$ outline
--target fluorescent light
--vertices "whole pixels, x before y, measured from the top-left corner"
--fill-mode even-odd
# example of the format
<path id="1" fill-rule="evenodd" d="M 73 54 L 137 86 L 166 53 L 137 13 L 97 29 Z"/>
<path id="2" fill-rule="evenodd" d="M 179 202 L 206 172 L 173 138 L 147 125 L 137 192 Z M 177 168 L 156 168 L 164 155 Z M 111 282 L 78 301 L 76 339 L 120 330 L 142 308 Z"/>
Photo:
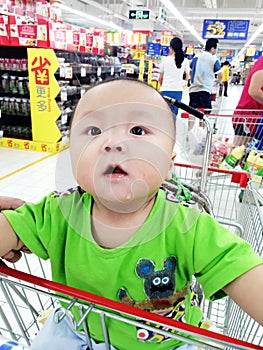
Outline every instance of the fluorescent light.
<path id="1" fill-rule="evenodd" d="M 193 36 L 199 40 L 202 45 L 205 45 L 205 41 L 201 36 L 193 27 L 182 15 L 178 10 L 171 2 L 170 0 L 160 0 L 169 11 L 185 26 L 188 31 L 190 31 Z"/>
<path id="2" fill-rule="evenodd" d="M 205 6 L 208 8 L 217 8 L 217 0 L 205 0 Z"/>
<path id="3" fill-rule="evenodd" d="M 54 6 L 58 7 L 63 10 L 66 11 L 71 12 L 69 13 L 74 14 L 83 18 L 85 18 L 91 21 L 99 24 L 107 28 L 109 27 L 110 28 L 117 30 L 124 30 L 111 21 L 106 21 L 97 17 L 87 14 L 84 12 L 82 12 L 71 7 L 64 5 L 60 3 L 56 3 L 56 5 Z"/>

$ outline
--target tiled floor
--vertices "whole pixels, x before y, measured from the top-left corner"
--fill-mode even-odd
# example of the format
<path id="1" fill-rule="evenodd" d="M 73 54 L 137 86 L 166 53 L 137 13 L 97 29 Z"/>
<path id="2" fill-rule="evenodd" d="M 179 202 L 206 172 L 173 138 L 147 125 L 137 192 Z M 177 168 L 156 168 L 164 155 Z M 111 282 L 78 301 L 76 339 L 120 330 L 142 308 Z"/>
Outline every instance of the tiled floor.
<path id="1" fill-rule="evenodd" d="M 69 157 L 69 151 L 66 150 L 56 155 L 44 154 L 43 153 L 0 148 L 0 195 L 5 195 L 18 197 L 31 202 L 36 202 L 54 189 L 60 190 L 64 190 L 73 186 L 76 184 L 72 176 L 71 171 Z M 192 160 L 189 156 L 189 146 L 186 141 L 187 131 L 187 120 L 181 119 L 179 113 L 177 121 L 177 141 L 176 150 L 178 154 L 177 161 L 182 162 Z M 231 114 L 238 100 L 243 87 L 241 86 L 229 86 L 229 98 L 223 97 L 221 101 L 216 101 L 215 108 L 221 108 L 221 111 Z M 42 276 L 43 274 L 42 266 L 50 279 L 50 273 L 48 264 L 42 263 L 33 256 L 28 256 L 28 262 L 24 259 L 20 261 L 17 267 L 23 271 L 36 274 Z M 188 92 L 184 91 L 183 102 L 188 103 Z M 0 304 L 4 312 L 8 306 L 3 300 Z M 24 319 L 26 316 L 22 311 Z M 199 158 L 194 160 L 202 161 Z M 0 293 L 0 300 L 2 300 Z"/>

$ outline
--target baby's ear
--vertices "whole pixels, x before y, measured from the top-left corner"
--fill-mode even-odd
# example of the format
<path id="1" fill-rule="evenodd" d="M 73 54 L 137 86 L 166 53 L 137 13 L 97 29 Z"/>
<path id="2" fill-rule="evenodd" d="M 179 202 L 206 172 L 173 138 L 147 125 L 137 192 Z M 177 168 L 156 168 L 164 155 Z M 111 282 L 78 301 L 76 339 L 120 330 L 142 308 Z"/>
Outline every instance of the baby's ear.
<path id="1" fill-rule="evenodd" d="M 168 173 L 166 177 L 166 180 L 170 180 L 172 177 L 172 175 L 174 167 L 174 161 L 176 157 L 177 153 L 176 155 L 176 152 L 173 152 L 171 156 L 170 167 Z"/>

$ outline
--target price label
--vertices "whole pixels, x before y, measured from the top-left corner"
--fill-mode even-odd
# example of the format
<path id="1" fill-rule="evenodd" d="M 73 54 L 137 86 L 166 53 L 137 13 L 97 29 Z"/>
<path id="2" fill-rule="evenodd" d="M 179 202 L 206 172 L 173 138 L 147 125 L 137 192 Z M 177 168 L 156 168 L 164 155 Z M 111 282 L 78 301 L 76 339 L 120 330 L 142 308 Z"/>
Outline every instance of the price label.
<path id="1" fill-rule="evenodd" d="M 65 78 L 68 79 L 72 79 L 73 75 L 73 71 L 71 66 L 69 66 L 65 68 Z"/>
<path id="2" fill-rule="evenodd" d="M 81 77 L 86 77 L 87 76 L 87 72 L 86 67 L 81 66 Z"/>
<path id="3" fill-rule="evenodd" d="M 61 97 L 61 101 L 67 101 L 67 92 L 66 88 L 61 88 L 60 97 Z"/>
<path id="4" fill-rule="evenodd" d="M 67 123 L 68 117 L 66 113 L 63 113 L 61 116 L 61 124 L 63 125 Z"/>

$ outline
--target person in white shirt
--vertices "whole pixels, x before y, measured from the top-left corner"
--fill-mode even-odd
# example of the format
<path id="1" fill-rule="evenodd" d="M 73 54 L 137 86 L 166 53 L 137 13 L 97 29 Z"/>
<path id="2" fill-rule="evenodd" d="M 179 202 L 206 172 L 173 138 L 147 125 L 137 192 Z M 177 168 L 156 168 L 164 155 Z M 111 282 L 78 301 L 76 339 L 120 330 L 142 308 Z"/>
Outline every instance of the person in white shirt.
<path id="1" fill-rule="evenodd" d="M 194 57 L 190 64 L 191 72 L 191 84 L 189 90 L 189 99 L 190 97 L 189 105 L 194 108 L 202 108 L 207 109 L 204 113 L 210 113 L 212 106 L 212 91 L 213 85 L 215 81 L 220 83 L 222 79 L 222 74 L 221 65 L 216 55 L 217 48 L 218 44 L 218 39 L 214 38 L 211 38 L 206 41 L 205 51 L 198 55 Z M 217 75 L 217 80 L 215 80 L 215 75 Z"/>
<path id="2" fill-rule="evenodd" d="M 170 51 L 168 56 L 163 56 L 160 67 L 160 73 L 159 77 L 160 91 L 161 94 L 175 99 L 181 101 L 183 92 L 184 79 L 187 82 L 190 76 L 190 68 L 188 59 L 185 56 L 183 50 L 183 44 L 181 39 L 175 36 L 170 43 Z M 173 111 L 176 119 L 178 112 L 178 107 L 172 106 Z"/>

